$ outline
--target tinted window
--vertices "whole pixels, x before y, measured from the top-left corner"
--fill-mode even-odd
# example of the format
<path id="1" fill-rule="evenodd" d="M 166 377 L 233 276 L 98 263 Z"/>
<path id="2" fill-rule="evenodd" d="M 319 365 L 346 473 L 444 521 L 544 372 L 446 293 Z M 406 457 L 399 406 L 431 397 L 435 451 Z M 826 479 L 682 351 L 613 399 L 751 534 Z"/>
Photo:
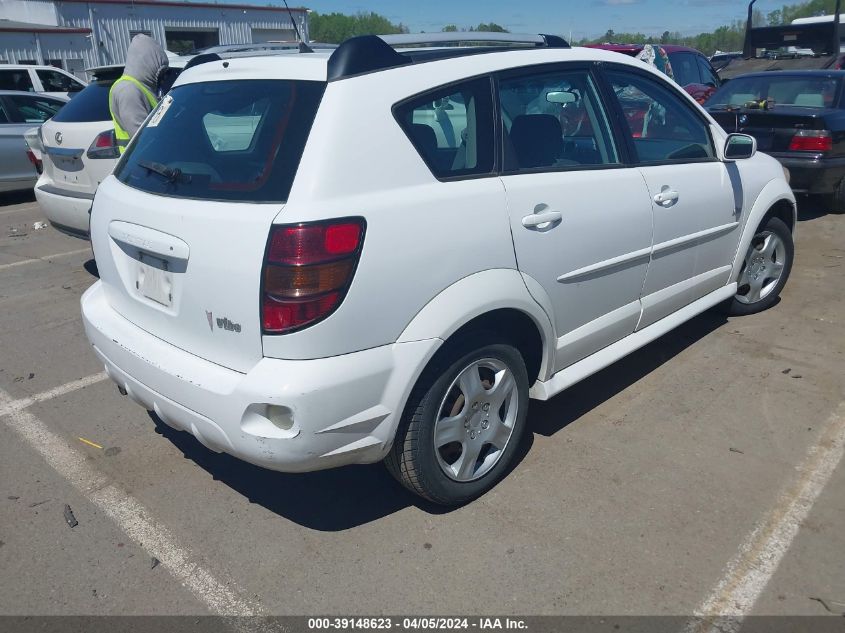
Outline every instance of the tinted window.
<path id="1" fill-rule="evenodd" d="M 715 154 L 707 124 L 684 103 L 681 95 L 652 79 L 627 72 L 611 71 L 607 75 L 617 99 L 622 108 L 632 142 L 640 162 L 647 163 L 669 161 L 684 162 L 714 158 Z"/>
<path id="2" fill-rule="evenodd" d="M 58 122 L 78 122 L 111 121 L 108 99 L 109 89 L 114 81 L 97 81 L 89 84 L 80 92 L 74 96 L 54 119 Z"/>
<path id="3" fill-rule="evenodd" d="M 16 69 L 14 70 L 0 70 L 0 89 L 5 90 L 30 91 L 35 91 L 27 69 Z"/>
<path id="4" fill-rule="evenodd" d="M 822 76 L 804 75 L 775 75 L 773 76 L 750 76 L 733 79 L 714 94 L 707 102 L 708 107 L 723 106 L 742 106 L 751 101 L 758 102 L 769 99 L 773 100 L 773 107 L 782 106 L 793 106 L 817 108 L 834 107 L 839 85 L 839 79 Z"/>
<path id="5" fill-rule="evenodd" d="M 42 123 L 53 116 L 61 109 L 65 102 L 44 96 L 32 95 L 6 95 L 5 98 L 10 107 L 12 121 L 20 123 Z"/>
<path id="6" fill-rule="evenodd" d="M 691 84 L 702 83 L 700 77 L 696 55 L 688 52 L 676 52 L 669 54 L 674 79 L 680 86 L 686 86 Z"/>
<path id="7" fill-rule="evenodd" d="M 501 107 L 505 151 L 504 170 L 511 171 L 544 168 L 551 170 L 618 163 L 617 154 L 612 142 L 608 124 L 589 74 L 585 70 L 536 74 L 501 80 L 499 84 L 499 100 Z"/>
<path id="8" fill-rule="evenodd" d="M 36 72 L 42 84 L 42 88 L 44 92 L 69 92 L 81 89 L 83 84 L 66 75 L 55 71 L 38 69 Z"/>
<path id="9" fill-rule="evenodd" d="M 182 85 L 172 90 L 148 120 L 124 155 L 114 174 L 123 182 L 137 189 L 174 197 L 260 202 L 278 202 L 286 200 L 325 87 L 323 82 L 267 80 L 233 80 Z"/>
<path id="10" fill-rule="evenodd" d="M 396 107 L 396 117 L 416 149 L 433 173 L 438 177 L 460 176 L 491 173 L 494 165 L 494 121 L 490 79 L 479 79 L 431 92 Z"/>

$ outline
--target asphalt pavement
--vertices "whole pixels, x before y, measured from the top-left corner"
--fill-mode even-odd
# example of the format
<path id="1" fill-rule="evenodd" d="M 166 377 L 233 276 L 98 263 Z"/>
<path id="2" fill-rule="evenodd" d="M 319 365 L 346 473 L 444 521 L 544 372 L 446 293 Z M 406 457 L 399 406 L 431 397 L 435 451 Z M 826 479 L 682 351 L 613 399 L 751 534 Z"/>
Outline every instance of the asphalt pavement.
<path id="1" fill-rule="evenodd" d="M 463 508 L 448 511 L 423 502 L 401 489 L 379 464 L 300 475 L 276 474 L 206 450 L 191 436 L 166 428 L 107 381 L 84 336 L 79 309 L 80 294 L 96 279 L 89 244 L 34 225 L 43 218 L 30 194 L 0 196 L 0 615 L 113 614 L 514 614 L 643 615 L 709 613 L 820 615 L 845 608 L 845 474 L 841 458 L 845 429 L 845 218 L 803 204 L 797 233 L 795 266 L 780 303 L 767 313 L 735 319 L 710 311 L 550 401 L 531 404 L 527 437 L 512 473 L 489 494 Z M 68 505 L 79 525 L 70 528 L 63 513 Z"/>

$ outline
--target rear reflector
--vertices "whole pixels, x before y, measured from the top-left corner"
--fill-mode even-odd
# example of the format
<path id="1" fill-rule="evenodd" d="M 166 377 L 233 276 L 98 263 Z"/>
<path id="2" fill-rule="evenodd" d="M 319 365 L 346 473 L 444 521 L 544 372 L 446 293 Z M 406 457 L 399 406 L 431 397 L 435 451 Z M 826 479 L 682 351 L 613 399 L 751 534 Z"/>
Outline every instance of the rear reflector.
<path id="1" fill-rule="evenodd" d="M 832 150 L 833 145 L 830 131 L 826 130 L 799 130 L 793 137 L 789 146 L 789 151 L 826 152 Z"/>
<path id="2" fill-rule="evenodd" d="M 327 317 L 340 305 L 352 280 L 361 250 L 365 225 L 363 219 L 356 218 L 327 222 L 275 227 L 271 230 L 263 274 L 262 319 L 264 334 L 280 334 L 294 331 L 313 324 Z"/>

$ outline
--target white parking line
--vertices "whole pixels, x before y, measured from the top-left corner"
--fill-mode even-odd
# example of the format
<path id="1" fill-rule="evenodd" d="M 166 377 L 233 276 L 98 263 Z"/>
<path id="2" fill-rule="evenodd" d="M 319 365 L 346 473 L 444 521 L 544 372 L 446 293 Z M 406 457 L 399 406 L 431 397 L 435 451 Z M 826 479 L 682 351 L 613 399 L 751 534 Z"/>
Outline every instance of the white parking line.
<path id="1" fill-rule="evenodd" d="M 772 577 L 803 523 L 845 453 L 845 402 L 842 402 L 827 422 L 825 430 L 819 439 L 809 450 L 803 462 L 796 469 L 799 474 L 797 480 L 782 491 L 775 506 L 745 539 L 736 555 L 727 565 L 723 576 L 710 595 L 695 612 L 695 616 L 705 619 L 691 622 L 686 631 L 738 632 L 744 617 L 750 614 L 757 600 Z M 718 616 L 730 616 L 732 620 L 715 622 L 706 620 Z"/>
<path id="2" fill-rule="evenodd" d="M 109 517 L 131 538 L 151 555 L 159 559 L 161 565 L 215 615 L 234 616 L 263 615 L 262 608 L 252 600 L 240 597 L 241 592 L 233 587 L 233 581 L 222 582 L 200 564 L 189 549 L 181 545 L 168 529 L 155 519 L 143 505 L 92 467 L 84 454 L 71 447 L 65 440 L 49 429 L 45 423 L 21 406 L 28 401 L 42 401 L 48 398 L 48 394 L 60 395 L 99 381 L 102 375 L 98 374 L 54 389 L 32 398 L 16 401 L 6 391 L 0 390 L 0 409 L 4 412 L 0 419 L 25 442 L 45 459 L 48 465 Z M 236 620 L 231 623 L 238 629 L 242 623 Z"/>
<path id="3" fill-rule="evenodd" d="M 101 372 L 65 384 L 55 388 L 36 394 L 32 396 L 12 401 L 4 405 L 0 403 L 0 417 L 8 414 L 12 412 L 24 409 L 34 404 L 46 401 L 86 387 L 100 382 L 108 378 L 105 372 Z"/>
<path id="4" fill-rule="evenodd" d="M 85 253 L 90 253 L 92 249 L 88 248 L 55 254 L 45 256 L 38 258 L 31 258 L 15 262 L 0 265 L 0 270 L 16 267 L 38 262 L 48 262 L 53 259 Z"/>

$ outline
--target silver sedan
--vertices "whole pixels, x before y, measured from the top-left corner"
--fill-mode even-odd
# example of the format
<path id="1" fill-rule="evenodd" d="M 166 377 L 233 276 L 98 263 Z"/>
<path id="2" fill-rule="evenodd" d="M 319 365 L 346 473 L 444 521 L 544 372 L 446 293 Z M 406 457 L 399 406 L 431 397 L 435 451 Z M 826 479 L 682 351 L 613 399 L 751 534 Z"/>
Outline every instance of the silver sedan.
<path id="1" fill-rule="evenodd" d="M 34 186 L 38 176 L 35 166 L 28 156 L 24 135 L 27 130 L 40 126 L 43 122 L 55 115 L 68 100 L 64 98 L 48 96 L 29 92 L 11 91 L 0 91 L 0 192 L 28 189 Z"/>

